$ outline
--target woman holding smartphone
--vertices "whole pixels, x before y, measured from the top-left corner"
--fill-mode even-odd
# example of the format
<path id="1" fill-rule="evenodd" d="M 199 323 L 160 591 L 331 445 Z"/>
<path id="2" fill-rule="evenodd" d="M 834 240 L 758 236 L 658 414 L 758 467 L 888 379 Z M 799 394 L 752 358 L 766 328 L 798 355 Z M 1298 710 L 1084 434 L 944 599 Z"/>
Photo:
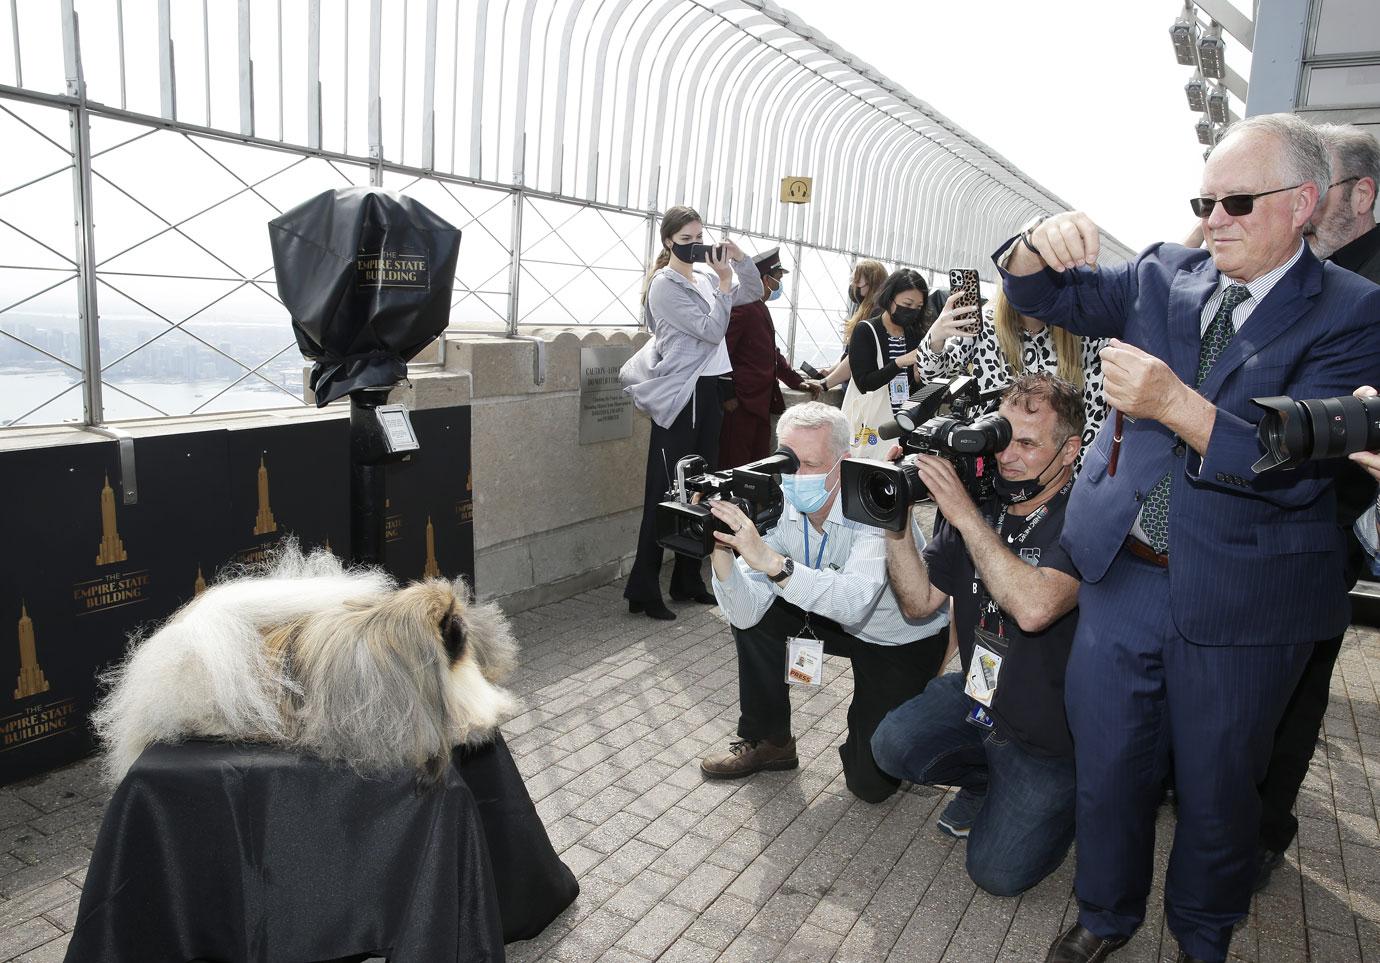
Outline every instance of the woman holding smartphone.
<path id="1" fill-rule="evenodd" d="M 851 376 L 851 369 L 848 359 L 848 347 L 858 322 L 877 316 L 876 299 L 888 276 L 885 266 L 878 261 L 866 259 L 857 262 L 854 268 L 848 292 L 849 302 L 853 310 L 844 323 L 843 338 L 844 353 L 838 363 L 820 373 L 820 379 L 824 388 L 829 389 L 848 382 Z"/>
<path id="2" fill-rule="evenodd" d="M 718 384 L 719 376 L 732 372 L 724 339 L 732 306 L 760 300 L 765 290 L 756 265 L 731 240 L 706 250 L 701 218 L 691 207 L 677 206 L 666 211 L 660 226 L 661 249 L 643 294 L 643 320 L 654 337 L 623 369 L 623 383 L 637 407 L 652 419 L 642 517 L 636 557 L 624 593 L 630 611 L 666 621 L 676 617 L 662 600 L 659 579 L 663 550 L 656 540 L 656 506 L 664 500 L 678 461 L 689 454 L 700 455 L 715 469 L 722 413 Z M 672 600 L 713 604 L 715 599 L 702 580 L 701 560 L 676 555 L 670 589 Z M 696 263 L 705 263 L 710 270 L 695 270 Z"/>
<path id="3" fill-rule="evenodd" d="M 1000 289 L 989 304 L 990 316 L 979 317 L 942 314 L 920 344 L 918 366 L 924 380 L 944 380 L 971 371 L 977 377 L 980 390 L 985 392 L 1003 387 L 1025 372 L 1052 374 L 1082 390 L 1085 410 L 1084 449 L 1091 443 L 1107 417 L 1107 406 L 1103 393 L 1103 376 L 1099 352 L 1106 343 L 1104 339 L 1084 339 L 1061 328 L 1048 326 L 1034 318 L 1018 314 Z M 950 303 L 963 293 L 956 289 Z M 1081 466 L 1081 452 L 1074 470 Z"/>

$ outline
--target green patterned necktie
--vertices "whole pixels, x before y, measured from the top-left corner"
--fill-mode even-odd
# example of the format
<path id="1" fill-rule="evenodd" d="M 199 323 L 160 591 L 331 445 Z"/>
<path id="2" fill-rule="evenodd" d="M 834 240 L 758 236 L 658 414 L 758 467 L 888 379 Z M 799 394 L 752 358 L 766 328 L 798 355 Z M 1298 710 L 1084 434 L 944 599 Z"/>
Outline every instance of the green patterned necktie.
<path id="1" fill-rule="evenodd" d="M 1245 285 L 1236 284 L 1228 287 L 1217 310 L 1207 328 L 1202 335 L 1195 387 L 1201 385 L 1236 333 L 1231 319 L 1235 308 L 1252 296 Z M 1161 554 L 1167 554 L 1169 541 L 1170 474 L 1166 473 L 1147 494 L 1140 515 L 1140 524 L 1152 549 Z"/>

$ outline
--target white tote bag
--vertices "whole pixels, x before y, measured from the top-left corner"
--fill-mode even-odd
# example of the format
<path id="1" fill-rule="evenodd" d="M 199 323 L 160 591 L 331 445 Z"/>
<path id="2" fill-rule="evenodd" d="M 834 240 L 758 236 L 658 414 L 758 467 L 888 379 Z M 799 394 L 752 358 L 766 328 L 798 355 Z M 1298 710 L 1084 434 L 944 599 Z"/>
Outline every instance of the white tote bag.
<path id="1" fill-rule="evenodd" d="M 852 433 L 850 449 L 851 457 L 883 459 L 891 446 L 890 442 L 882 441 L 876 430 L 885 422 L 892 420 L 893 415 L 888 384 L 869 392 L 862 391 L 854 380 L 850 379 L 841 408 L 842 413 L 848 418 Z M 866 322 L 861 322 L 872 332 L 877 344 L 877 361 L 879 369 L 885 366 L 886 360 L 874 327 Z"/>

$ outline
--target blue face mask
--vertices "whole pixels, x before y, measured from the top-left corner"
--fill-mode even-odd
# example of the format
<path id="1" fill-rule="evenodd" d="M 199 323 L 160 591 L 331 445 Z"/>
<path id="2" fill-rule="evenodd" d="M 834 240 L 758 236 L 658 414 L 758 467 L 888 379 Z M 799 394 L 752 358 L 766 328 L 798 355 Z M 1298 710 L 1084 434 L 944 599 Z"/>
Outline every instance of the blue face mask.
<path id="1" fill-rule="evenodd" d="M 781 485 L 784 497 L 798 510 L 806 515 L 820 510 L 828 500 L 834 489 L 826 487 L 827 478 L 834 466 L 824 473 L 815 475 L 786 474 L 781 476 Z M 840 463 L 836 460 L 835 467 Z"/>
<path id="2" fill-rule="evenodd" d="M 779 298 L 782 293 L 783 288 L 779 286 L 770 293 L 766 299 L 768 301 L 773 301 Z"/>

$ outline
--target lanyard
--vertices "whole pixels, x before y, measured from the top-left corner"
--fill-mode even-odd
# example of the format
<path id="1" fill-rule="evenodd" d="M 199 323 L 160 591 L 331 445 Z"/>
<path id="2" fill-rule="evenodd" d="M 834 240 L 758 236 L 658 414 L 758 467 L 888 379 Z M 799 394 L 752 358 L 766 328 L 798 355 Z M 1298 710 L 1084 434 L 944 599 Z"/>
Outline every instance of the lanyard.
<path id="1" fill-rule="evenodd" d="M 809 532 L 811 527 L 807 516 L 802 516 L 804 531 L 804 545 L 805 563 L 807 567 L 818 569 L 822 567 L 822 561 L 828 537 L 828 531 L 823 532 L 818 555 L 814 563 L 810 562 Z"/>
<path id="2" fill-rule="evenodd" d="M 981 577 L 975 565 L 971 592 L 977 597 L 978 609 L 978 628 L 987 630 L 987 619 L 989 614 L 995 614 L 997 618 L 997 635 L 1004 638 L 1004 614 L 983 586 Z M 1054 499 L 1050 499 L 1027 517 L 1025 526 L 1019 533 L 1005 537 L 1006 544 L 1017 548 L 1024 543 L 1033 531 L 1048 513 L 1049 506 Z M 994 524 L 995 532 L 1001 537 L 1009 506 L 1004 504 Z M 1054 497 L 1059 498 L 1068 492 L 1072 484 L 1070 479 Z"/>

